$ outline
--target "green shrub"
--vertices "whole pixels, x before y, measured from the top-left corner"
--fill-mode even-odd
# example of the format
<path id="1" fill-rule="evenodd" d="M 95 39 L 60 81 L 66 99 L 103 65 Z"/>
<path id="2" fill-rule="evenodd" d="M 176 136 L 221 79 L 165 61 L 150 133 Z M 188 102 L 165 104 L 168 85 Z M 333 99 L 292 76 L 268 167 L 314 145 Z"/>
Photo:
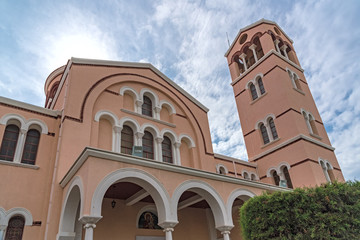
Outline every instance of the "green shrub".
<path id="1" fill-rule="evenodd" d="M 326 184 L 320 187 L 312 188 L 296 189 L 291 192 L 278 192 L 271 194 L 264 194 L 248 200 L 240 209 L 240 222 L 244 240 L 279 239 L 290 240 L 322 239 L 326 240 L 339 239 L 353 240 L 360 239 L 360 182 L 356 182 L 338 183 Z"/>

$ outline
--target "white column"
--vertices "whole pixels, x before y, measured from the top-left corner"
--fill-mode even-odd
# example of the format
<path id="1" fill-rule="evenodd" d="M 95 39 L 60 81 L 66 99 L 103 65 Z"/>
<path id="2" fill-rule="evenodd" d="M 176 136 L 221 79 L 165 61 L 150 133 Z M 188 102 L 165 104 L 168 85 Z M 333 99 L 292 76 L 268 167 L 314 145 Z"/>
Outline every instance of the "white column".
<path id="1" fill-rule="evenodd" d="M 275 46 L 276 46 L 276 50 L 281 54 L 279 47 L 279 44 L 280 42 L 277 38 L 274 42 Z"/>
<path id="2" fill-rule="evenodd" d="M 173 144 L 174 148 L 174 164 L 179 165 L 180 167 L 181 163 L 180 150 L 181 142 L 176 142 Z"/>
<path id="3" fill-rule="evenodd" d="M 155 140 L 155 147 L 156 151 L 155 160 L 158 161 L 162 162 L 163 161 L 162 156 L 162 144 L 163 138 L 159 137 L 156 137 Z"/>
<path id="4" fill-rule="evenodd" d="M 93 240 L 93 229 L 96 228 L 96 223 L 103 217 L 101 216 L 84 216 L 79 219 L 84 225 L 85 233 L 85 240 Z"/>
<path id="5" fill-rule="evenodd" d="M 119 126 L 115 126 L 113 127 L 114 133 L 114 135 L 113 150 L 114 151 L 118 153 L 122 152 L 121 151 L 121 132 L 123 128 Z"/>
<path id="6" fill-rule="evenodd" d="M 245 70 L 246 71 L 248 69 L 246 63 L 246 59 L 245 61 L 246 54 L 244 53 L 242 53 L 239 57 L 242 59 Z"/>
<path id="7" fill-rule="evenodd" d="M 172 228 L 164 228 L 164 230 L 163 230 L 165 233 L 165 239 L 168 240 L 172 240 L 172 232 L 175 230 Z"/>
<path id="8" fill-rule="evenodd" d="M 281 47 L 281 49 L 283 52 L 286 58 L 288 59 L 288 56 L 286 51 L 287 47 L 285 44 Z"/>
<path id="9" fill-rule="evenodd" d="M 157 106 L 155 106 L 154 109 L 154 118 L 160 120 L 160 114 L 161 108 Z"/>
<path id="10" fill-rule="evenodd" d="M 258 60 L 256 52 L 256 50 L 255 50 L 257 46 L 254 44 L 253 44 L 248 48 L 251 49 L 253 51 L 254 59 L 255 57 L 255 62 L 259 61 Z"/>
<path id="11" fill-rule="evenodd" d="M 135 141 L 134 145 L 137 146 L 142 146 L 142 138 L 144 135 L 144 133 L 140 132 L 136 132 L 135 135 Z"/>
<path id="12" fill-rule="evenodd" d="M 0 240 L 3 240 L 4 238 L 5 231 L 7 226 L 5 225 L 0 225 Z"/>
<path id="13" fill-rule="evenodd" d="M 223 236 L 223 240 L 230 240 L 229 234 L 230 236 L 230 231 L 222 231 L 221 233 Z"/>
<path id="14" fill-rule="evenodd" d="M 24 129 L 20 129 L 20 131 L 16 148 L 14 156 L 14 160 L 12 161 L 19 163 L 21 162 L 21 159 L 24 147 L 26 136 L 26 132 L 28 132 Z"/>
<path id="15" fill-rule="evenodd" d="M 143 101 L 141 100 L 136 100 L 135 103 L 135 112 L 140 113 L 138 114 L 142 114 L 142 107 Z"/>

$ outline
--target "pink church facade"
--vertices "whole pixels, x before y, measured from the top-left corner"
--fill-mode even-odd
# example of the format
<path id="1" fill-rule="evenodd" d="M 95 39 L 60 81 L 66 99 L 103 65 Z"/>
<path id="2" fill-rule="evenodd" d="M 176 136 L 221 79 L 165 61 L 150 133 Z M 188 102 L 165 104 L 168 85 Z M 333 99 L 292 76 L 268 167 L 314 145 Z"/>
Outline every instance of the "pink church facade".
<path id="1" fill-rule="evenodd" d="M 306 81 L 290 39 L 275 22 L 261 20 L 241 30 L 225 55 L 228 61 L 234 93 L 248 154 L 249 162 L 214 153 L 212 145 L 207 115 L 207 108 L 150 64 L 71 58 L 68 63 L 50 74 L 45 83 L 46 104 L 44 108 L 5 98 L 0 98 L 0 137 L 2 141 L 0 152 L 0 175 L 4 178 L 0 185 L 0 240 L 19 239 L 95 240 L 106 239 L 166 240 L 177 239 L 241 239 L 241 231 L 238 221 L 238 209 L 246 200 L 263 192 L 289 191 L 294 187 L 313 186 L 335 180 L 344 181 L 339 165 Z"/>

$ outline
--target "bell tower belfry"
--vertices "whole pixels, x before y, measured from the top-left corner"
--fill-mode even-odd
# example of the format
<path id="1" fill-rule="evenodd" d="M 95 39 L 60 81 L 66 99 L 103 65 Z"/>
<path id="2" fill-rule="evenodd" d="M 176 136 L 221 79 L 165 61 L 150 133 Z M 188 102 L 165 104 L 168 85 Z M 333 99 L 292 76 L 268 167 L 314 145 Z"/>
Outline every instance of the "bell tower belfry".
<path id="1" fill-rule="evenodd" d="M 257 163 L 260 181 L 290 187 L 314 186 L 329 181 L 344 181 L 344 178 L 316 106 L 293 46 L 293 42 L 279 26 L 274 22 L 263 19 L 240 30 L 225 56 L 229 66 L 236 103 L 247 150 L 249 161 Z"/>

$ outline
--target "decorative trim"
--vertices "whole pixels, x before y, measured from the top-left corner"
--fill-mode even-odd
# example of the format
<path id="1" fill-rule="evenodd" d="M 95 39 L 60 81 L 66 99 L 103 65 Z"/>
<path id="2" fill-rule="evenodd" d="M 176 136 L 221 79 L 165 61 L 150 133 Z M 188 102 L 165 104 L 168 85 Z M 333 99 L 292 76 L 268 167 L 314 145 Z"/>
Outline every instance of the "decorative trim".
<path id="1" fill-rule="evenodd" d="M 249 161 L 256 161 L 272 153 L 298 141 L 303 140 L 307 141 L 314 144 L 334 152 L 335 148 L 329 145 L 313 139 L 309 137 L 302 134 L 300 134 L 296 136 L 264 152 L 249 159 Z"/>
<path id="2" fill-rule="evenodd" d="M 160 120 L 144 115 L 138 113 L 125 109 L 119 109 L 123 112 L 129 114 L 149 120 L 165 125 L 170 127 L 174 128 L 177 126 L 174 124 L 170 123 Z"/>
<path id="3" fill-rule="evenodd" d="M 120 153 L 116 153 L 109 151 L 88 147 L 86 147 L 76 160 L 60 182 L 60 185 L 63 189 L 86 161 L 89 157 L 93 157 L 100 158 L 103 160 L 115 161 L 148 167 L 156 169 L 199 177 L 225 182 L 233 183 L 262 189 L 272 191 L 278 191 L 283 189 L 273 185 L 264 183 L 247 181 L 243 179 L 234 178 L 234 177 L 220 175 L 212 172 L 207 172 L 202 170 L 164 163 L 143 158 Z"/>
<path id="4" fill-rule="evenodd" d="M 36 165 L 33 165 L 21 163 L 9 161 L 3 160 L 0 159 L 0 165 L 5 165 L 17 167 L 29 168 L 30 169 L 38 170 L 40 167 Z"/>

